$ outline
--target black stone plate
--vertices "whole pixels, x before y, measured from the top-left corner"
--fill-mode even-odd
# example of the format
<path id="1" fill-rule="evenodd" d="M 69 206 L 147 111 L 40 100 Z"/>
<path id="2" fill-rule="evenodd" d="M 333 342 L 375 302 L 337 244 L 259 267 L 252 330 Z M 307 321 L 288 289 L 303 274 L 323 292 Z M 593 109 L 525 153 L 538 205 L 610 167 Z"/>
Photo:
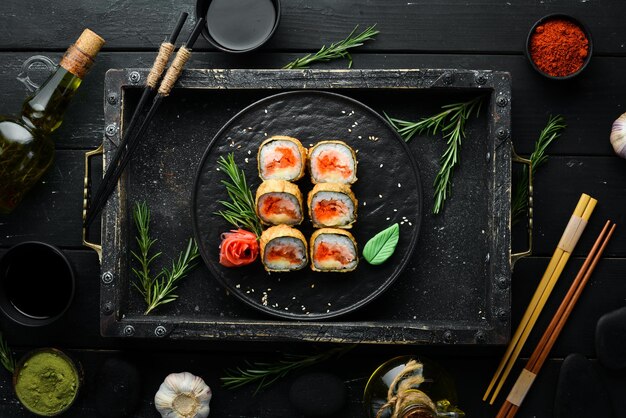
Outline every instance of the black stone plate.
<path id="1" fill-rule="evenodd" d="M 199 165 L 192 197 L 192 217 L 195 236 L 202 256 L 212 275 L 235 296 L 258 310 L 282 318 L 309 320 L 335 317 L 355 310 L 373 300 L 390 286 L 407 265 L 417 241 L 422 211 L 421 185 L 417 163 L 404 142 L 384 119 L 370 108 L 349 97 L 322 91 L 293 91 L 267 97 L 247 107 L 231 119 L 217 134 L 209 144 Z M 260 142 L 273 135 L 286 135 L 298 138 L 307 149 L 320 140 L 340 139 L 356 150 L 358 160 L 357 181 L 352 188 L 359 202 L 357 222 L 351 231 L 357 241 L 360 252 L 367 241 L 378 232 L 396 222 L 400 224 L 400 239 L 395 252 L 390 259 L 380 266 L 371 266 L 362 257 L 356 270 L 348 273 L 315 273 L 308 267 L 296 272 L 267 274 L 259 260 L 247 267 L 227 268 L 219 264 L 220 234 L 234 228 L 214 213 L 222 208 L 218 201 L 229 199 L 221 181 L 228 177 L 217 169 L 218 158 L 232 152 L 239 167 L 243 169 L 254 194 L 261 181 L 258 176 L 256 156 Z M 312 186 L 307 174 L 298 184 L 305 199 Z M 307 216 L 299 228 L 308 239 L 314 230 Z"/>

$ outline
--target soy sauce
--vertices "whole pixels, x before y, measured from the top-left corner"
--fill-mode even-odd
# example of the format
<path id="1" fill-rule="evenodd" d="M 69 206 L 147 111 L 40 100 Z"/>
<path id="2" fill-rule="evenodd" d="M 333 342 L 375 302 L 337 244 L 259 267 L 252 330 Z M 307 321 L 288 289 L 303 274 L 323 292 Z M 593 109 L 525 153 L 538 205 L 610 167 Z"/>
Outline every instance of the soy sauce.
<path id="1" fill-rule="evenodd" d="M 256 47 L 263 43 L 271 34 L 276 21 L 276 10 L 272 0 L 212 0 L 209 6 L 206 19 L 209 33 L 216 42 L 227 49 L 238 51 L 248 50 Z"/>
<path id="2" fill-rule="evenodd" d="M 22 314 L 32 319 L 47 319 L 60 315 L 68 305 L 73 295 L 73 284 L 71 271 L 63 257 L 52 249 L 41 245 L 27 245 L 12 253 L 9 259 L 3 261 L 2 288 L 9 302 Z"/>

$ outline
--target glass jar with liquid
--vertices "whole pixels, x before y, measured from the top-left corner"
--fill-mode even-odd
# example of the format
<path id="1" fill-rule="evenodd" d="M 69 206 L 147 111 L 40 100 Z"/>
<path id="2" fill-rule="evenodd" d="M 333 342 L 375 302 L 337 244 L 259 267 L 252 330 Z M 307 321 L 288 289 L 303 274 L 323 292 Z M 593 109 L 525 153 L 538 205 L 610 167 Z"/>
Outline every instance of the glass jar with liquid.
<path id="1" fill-rule="evenodd" d="M 364 393 L 363 400 L 367 418 L 458 418 L 465 417 L 465 413 L 456 407 L 457 400 L 454 382 L 448 373 L 440 366 L 431 360 L 407 356 L 400 356 L 392 359 L 379 366 L 368 380 Z"/>

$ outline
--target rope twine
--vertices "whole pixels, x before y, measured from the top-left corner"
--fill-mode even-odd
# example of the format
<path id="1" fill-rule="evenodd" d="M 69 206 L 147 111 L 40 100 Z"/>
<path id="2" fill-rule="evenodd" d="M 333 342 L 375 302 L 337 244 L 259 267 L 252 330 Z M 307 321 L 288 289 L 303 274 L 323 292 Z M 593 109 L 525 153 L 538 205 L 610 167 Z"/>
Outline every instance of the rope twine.
<path id="1" fill-rule="evenodd" d="M 387 409 L 392 408 L 393 412 L 390 418 L 401 418 L 400 414 L 406 404 L 422 404 L 436 410 L 436 407 L 432 400 L 423 392 L 417 389 L 425 380 L 422 373 L 423 364 L 411 359 L 404 367 L 400 373 L 396 376 L 389 387 L 387 395 L 387 401 L 379 410 L 377 414 L 377 418 L 382 416 L 381 414 Z"/>
<path id="2" fill-rule="evenodd" d="M 158 54 L 148 75 L 146 81 L 146 85 L 154 89 L 156 88 L 159 80 L 166 67 L 168 62 L 171 55 L 175 49 L 175 45 L 171 43 L 167 42 L 163 42 L 160 47 Z"/>
<path id="3" fill-rule="evenodd" d="M 167 71 L 159 88 L 158 93 L 163 96 L 168 96 L 170 92 L 183 70 L 185 64 L 191 56 L 191 50 L 186 48 L 185 46 L 181 46 Z"/>

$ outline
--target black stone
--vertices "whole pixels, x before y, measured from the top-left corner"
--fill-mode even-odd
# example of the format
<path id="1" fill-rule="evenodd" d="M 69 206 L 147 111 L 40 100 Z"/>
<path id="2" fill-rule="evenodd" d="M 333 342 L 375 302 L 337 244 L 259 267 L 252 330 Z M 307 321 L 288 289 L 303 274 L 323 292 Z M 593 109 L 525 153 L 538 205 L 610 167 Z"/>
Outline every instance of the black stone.
<path id="1" fill-rule="evenodd" d="M 137 409 L 141 394 L 141 383 L 139 373 L 135 366 L 124 360 L 116 358 L 110 358 L 103 363 L 98 373 L 95 384 L 96 409 L 99 417 L 108 418 L 122 418 L 131 416 L 133 412 Z"/>
<path id="2" fill-rule="evenodd" d="M 563 362 L 560 371 L 555 400 L 554 418 L 610 418 L 614 417 L 609 396 L 603 383 L 590 361 L 580 354 L 570 354 Z"/>
<path id="3" fill-rule="evenodd" d="M 345 383 L 338 377 L 332 374 L 326 373 L 316 372 L 303 375 L 296 379 L 293 383 L 290 389 L 289 398 L 294 408 L 307 417 L 330 417 L 342 410 L 346 402 L 347 394 Z"/>
<path id="4" fill-rule="evenodd" d="M 596 353 L 600 362 L 606 367 L 614 370 L 626 367 L 626 307 L 607 313 L 600 318 L 596 326 L 595 339 Z"/>

